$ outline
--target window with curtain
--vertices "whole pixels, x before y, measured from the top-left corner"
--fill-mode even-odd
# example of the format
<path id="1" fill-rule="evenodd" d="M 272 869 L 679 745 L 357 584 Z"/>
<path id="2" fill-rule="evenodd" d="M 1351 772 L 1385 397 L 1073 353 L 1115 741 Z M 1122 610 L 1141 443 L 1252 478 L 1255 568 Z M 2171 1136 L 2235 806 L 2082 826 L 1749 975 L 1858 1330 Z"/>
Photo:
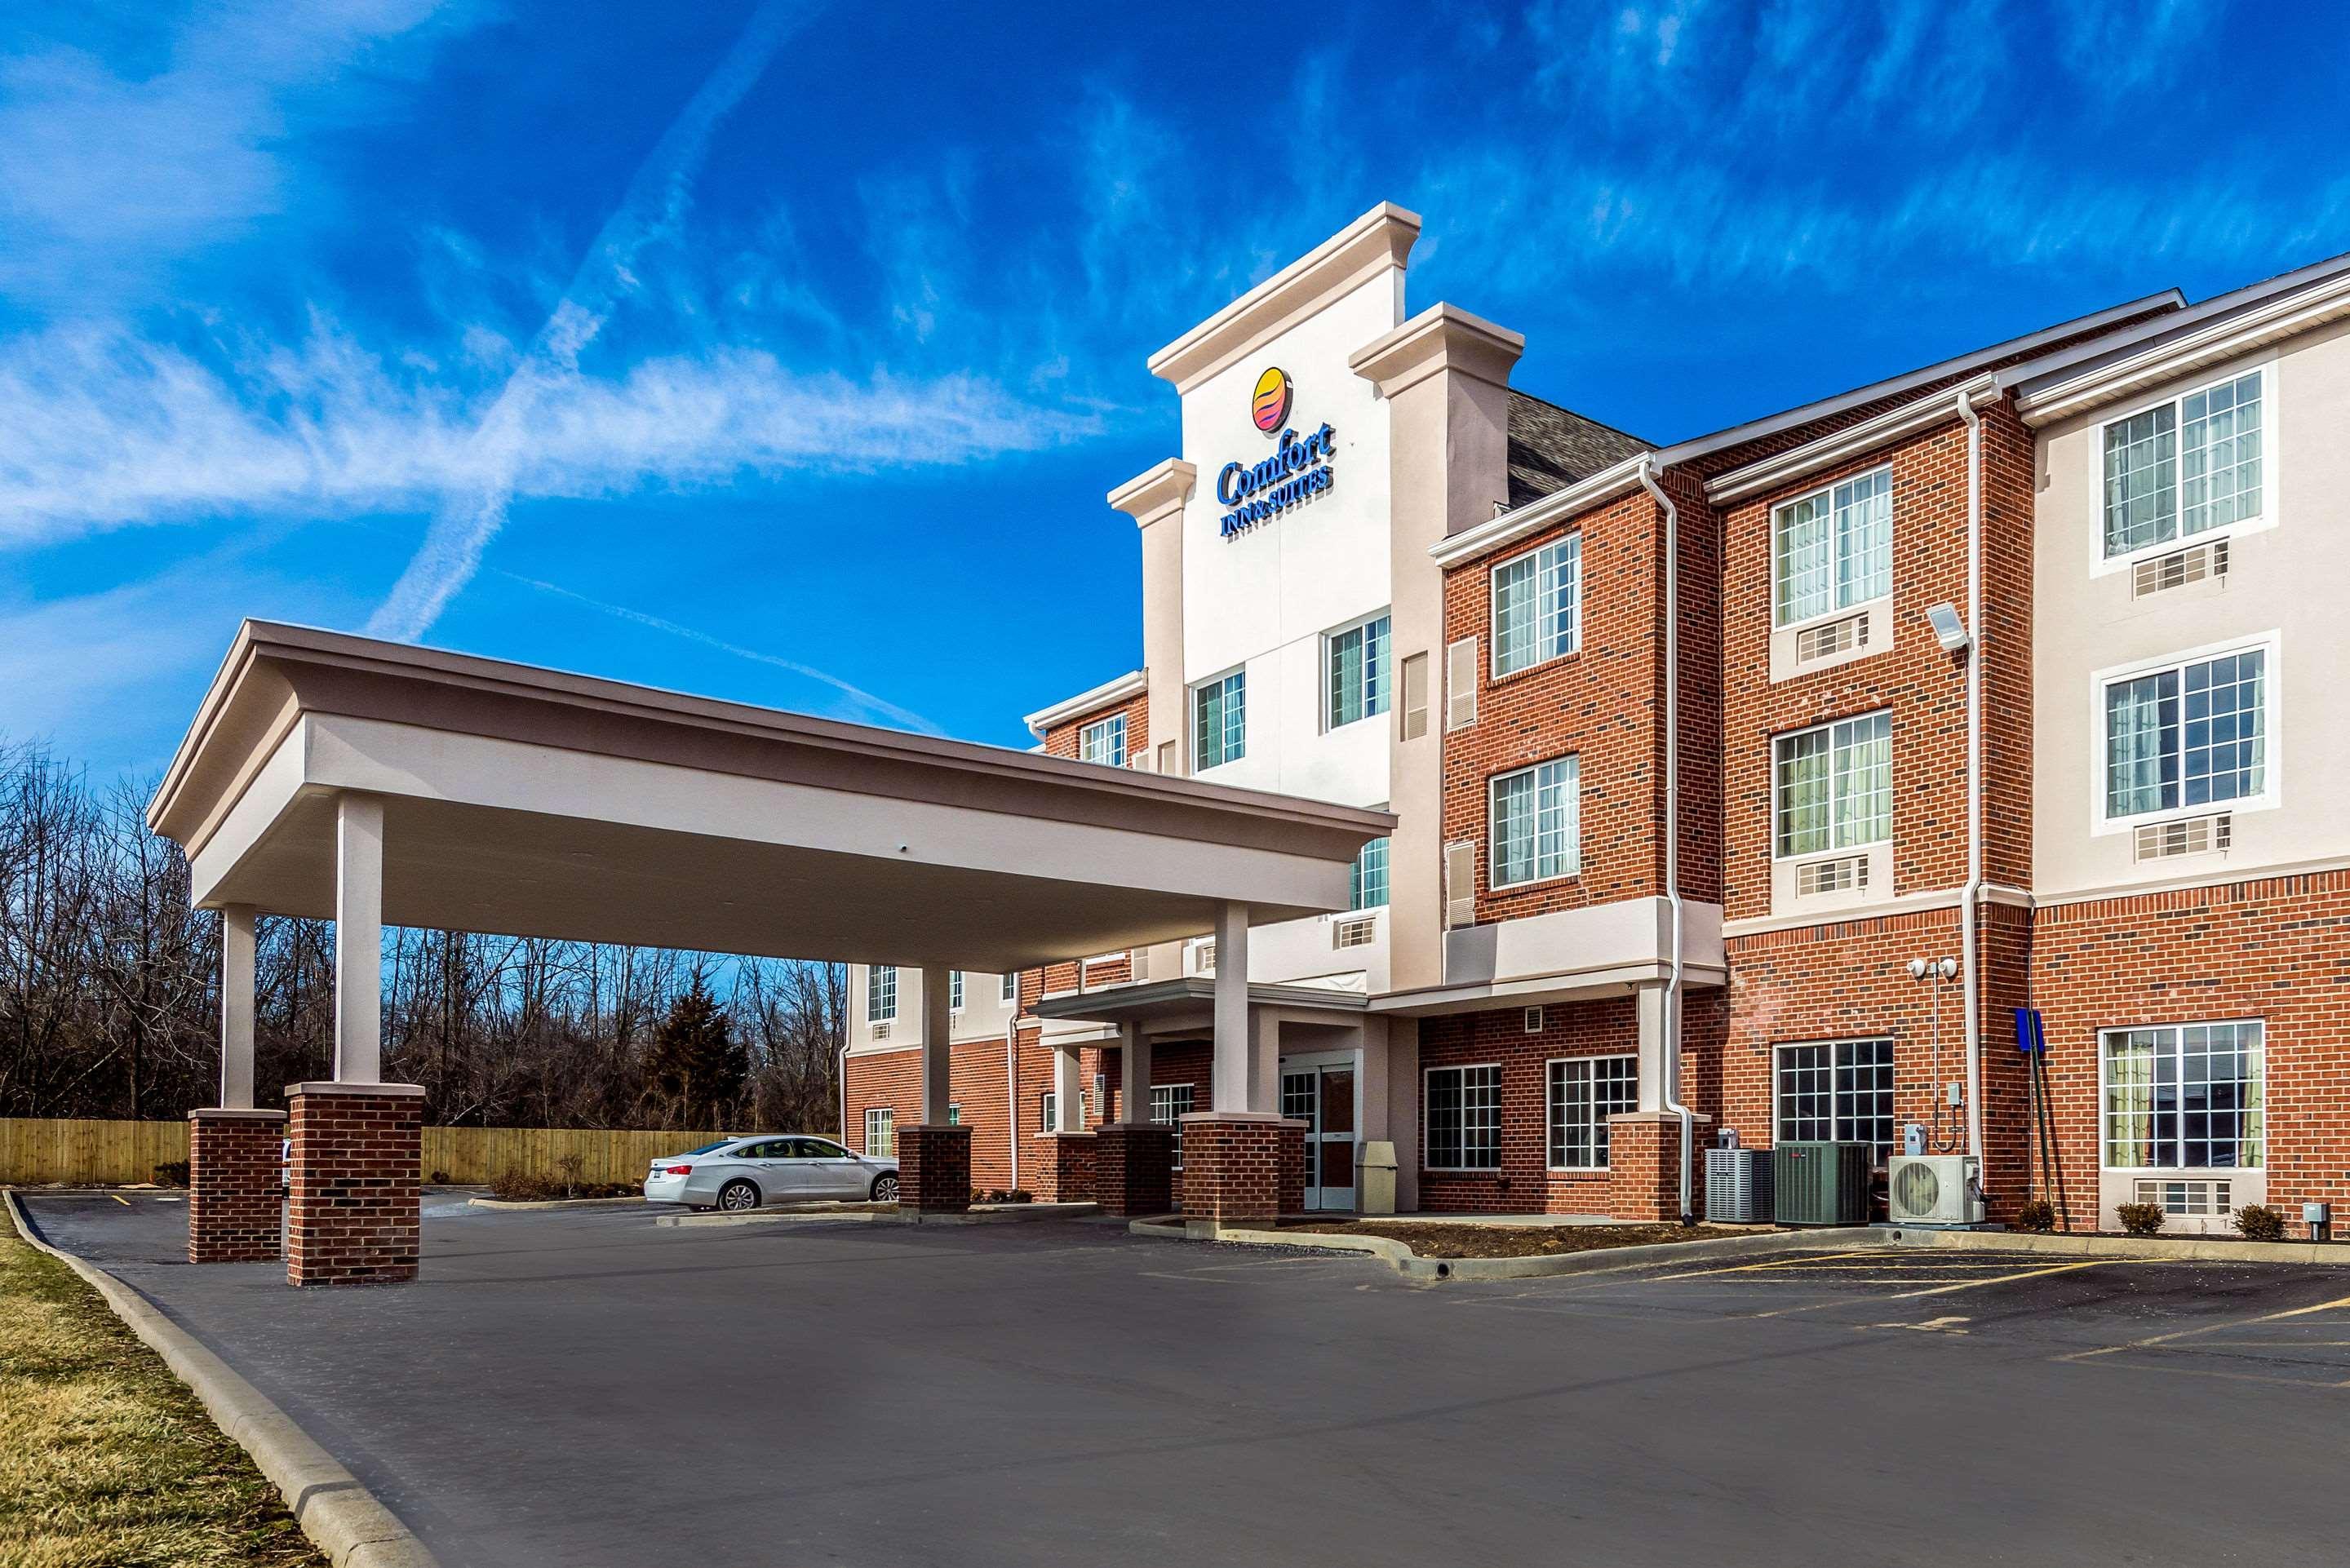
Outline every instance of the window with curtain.
<path id="1" fill-rule="evenodd" d="M 878 965 L 868 968 L 867 1016 L 869 1023 L 895 1020 L 897 1010 L 897 971 L 895 966 Z"/>
<path id="2" fill-rule="evenodd" d="M 1128 759 L 1126 717 L 1122 712 L 1082 727 L 1079 737 L 1079 757 L 1081 761 L 1114 766 L 1125 766 Z"/>
<path id="3" fill-rule="evenodd" d="M 1825 725 L 1779 737 L 1775 743 L 1775 854 L 1783 859 L 1857 847 L 1887 841 L 1891 836 L 1890 715 L 1880 713 Z"/>
<path id="4" fill-rule="evenodd" d="M 2260 516 L 2263 502 L 2263 372 L 2256 370 L 2202 388 L 2108 423 L 2104 430 L 2104 543 L 2106 557 L 2122 556 Z"/>
<path id="5" fill-rule="evenodd" d="M 1579 872 L 1579 757 L 1568 756 L 1496 776 L 1491 783 L 1489 881 L 1496 888 Z"/>
<path id="6" fill-rule="evenodd" d="M 1238 670 L 1193 689 L 1195 771 L 1202 771 L 1241 759 L 1244 753 L 1245 722 L 1245 671 Z"/>
<path id="7" fill-rule="evenodd" d="M 1496 566 L 1491 575 L 1493 608 L 1493 675 L 1499 679 L 1575 650 L 1579 645 L 1580 537 L 1579 532 Z"/>
<path id="8" fill-rule="evenodd" d="M 2260 796 L 2266 788 L 2265 651 L 2250 649 L 2110 680 L 2105 685 L 2106 816 L 2110 820 L 2180 808 L 2191 808 Z"/>
<path id="9" fill-rule="evenodd" d="M 2187 1169 L 2256 1168 L 2264 1164 L 2264 1025 L 2255 1021 L 2106 1031 L 2104 1034 L 2103 1166 L 2111 1169 Z"/>
<path id="10" fill-rule="evenodd" d="M 1489 1169 L 1500 1168 L 1500 1066 L 1495 1064 L 1429 1069 L 1424 1075 L 1424 1165 L 1430 1169 Z"/>
<path id="11" fill-rule="evenodd" d="M 1892 474 L 1889 467 L 1853 478 L 1773 509 L 1775 623 L 1783 628 L 1865 603 L 1891 593 Z"/>
<path id="12" fill-rule="evenodd" d="M 1774 1122 L 1776 1141 L 1841 1141 L 1870 1143 L 1879 1161 L 1888 1154 L 1894 1139 L 1894 1057 L 1891 1039 L 1843 1040 L 1779 1046 L 1774 1085 Z"/>
<path id="13" fill-rule="evenodd" d="M 1350 876 L 1350 909 L 1357 910 L 1385 907 L 1388 902 L 1388 860 L 1390 839 L 1381 836 L 1364 845 L 1352 866 Z"/>
<path id="14" fill-rule="evenodd" d="M 1336 728 L 1386 712 L 1390 706 L 1389 638 L 1390 618 L 1384 615 L 1326 638 L 1326 713 L 1327 728 Z"/>
<path id="15" fill-rule="evenodd" d="M 1548 1063 L 1548 1164 L 1557 1169 L 1605 1169 L 1608 1164 L 1609 1116 L 1638 1109 L 1637 1058 L 1633 1054 L 1557 1060 Z"/>
<path id="16" fill-rule="evenodd" d="M 891 1158 L 895 1156 L 894 1135 L 894 1111 L 889 1108 L 868 1108 L 864 1114 L 864 1154 L 875 1158 Z"/>

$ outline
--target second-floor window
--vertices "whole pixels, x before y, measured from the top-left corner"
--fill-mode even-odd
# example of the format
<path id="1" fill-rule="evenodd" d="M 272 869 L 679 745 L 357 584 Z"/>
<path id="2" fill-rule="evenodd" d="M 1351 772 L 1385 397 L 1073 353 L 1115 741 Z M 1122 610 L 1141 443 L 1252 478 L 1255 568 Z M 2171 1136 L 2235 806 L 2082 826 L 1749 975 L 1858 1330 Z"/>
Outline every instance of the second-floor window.
<path id="1" fill-rule="evenodd" d="M 2261 796 L 2266 791 L 2266 662 L 2264 650 L 2253 649 L 2111 680 L 2105 683 L 2105 815 L 2109 820 Z"/>
<path id="2" fill-rule="evenodd" d="M 1358 854 L 1350 870 L 1350 908 L 1357 910 L 1386 907 L 1388 903 L 1388 861 L 1390 839 L 1382 837 L 1367 842 Z"/>
<path id="3" fill-rule="evenodd" d="M 2263 504 L 2263 375 L 2255 369 L 2109 422 L 2103 429 L 2104 554 L 2110 559 L 2261 516 Z"/>
<path id="4" fill-rule="evenodd" d="M 1492 573 L 1492 674 L 1499 679 L 1576 650 L 1579 644 L 1580 540 L 1579 532 L 1494 567 Z"/>
<path id="5" fill-rule="evenodd" d="M 1891 837 L 1891 766 L 1889 714 L 1877 713 L 1780 736 L 1775 742 L 1775 855 L 1783 859 L 1859 847 L 1887 841 Z"/>
<path id="6" fill-rule="evenodd" d="M 1326 712 L 1327 727 L 1333 729 L 1388 711 L 1390 705 L 1389 617 L 1383 615 L 1326 638 Z"/>
<path id="7" fill-rule="evenodd" d="M 1868 602 L 1891 593 L 1892 472 L 1888 467 L 1846 480 L 1773 509 L 1775 625 L 1789 626 Z"/>
<path id="8" fill-rule="evenodd" d="M 1496 776 L 1491 781 L 1489 881 L 1496 888 L 1575 874 L 1579 869 L 1579 758 L 1568 756 Z"/>
<path id="9" fill-rule="evenodd" d="M 1079 732 L 1079 756 L 1082 761 L 1114 766 L 1125 766 L 1128 759 L 1126 716 L 1121 712 L 1086 726 Z"/>
<path id="10" fill-rule="evenodd" d="M 868 969 L 868 982 L 867 1016 L 868 1023 L 895 1020 L 897 1012 L 897 971 L 895 966 L 877 965 Z"/>
<path id="11" fill-rule="evenodd" d="M 1019 975 L 1015 972 L 1000 975 L 1000 1000 L 1005 1002 L 1016 1002 L 1018 996 Z"/>
<path id="12" fill-rule="evenodd" d="M 950 1012 L 959 1012 L 963 1009 L 965 994 L 964 973 L 960 971 L 950 971 Z"/>
<path id="13" fill-rule="evenodd" d="M 1245 670 L 1237 670 L 1193 689 L 1193 748 L 1196 771 L 1202 771 L 1242 759 L 1245 750 Z"/>

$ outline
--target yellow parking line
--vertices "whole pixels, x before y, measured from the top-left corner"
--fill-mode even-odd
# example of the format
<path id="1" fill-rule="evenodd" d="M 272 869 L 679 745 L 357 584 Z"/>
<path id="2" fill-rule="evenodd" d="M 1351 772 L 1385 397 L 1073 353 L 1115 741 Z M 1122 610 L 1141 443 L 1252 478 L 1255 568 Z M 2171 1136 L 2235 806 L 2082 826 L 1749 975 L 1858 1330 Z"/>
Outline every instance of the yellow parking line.
<path id="1" fill-rule="evenodd" d="M 1976 1280 L 1962 1281 L 1925 1289 L 1897 1293 L 1886 1299 L 1903 1300 L 1940 1294 L 2103 1266 L 2112 1261 L 2100 1259 L 2056 1265 Z"/>
<path id="2" fill-rule="evenodd" d="M 2127 1351 L 2149 1348 L 2189 1337 L 2300 1317 L 2350 1306 L 2350 1295 L 2304 1307 L 2195 1327 L 2060 1357 L 2063 1361 L 2083 1361 Z"/>
<path id="3" fill-rule="evenodd" d="M 1901 1249 L 1874 1252 L 1845 1251 L 1799 1258 L 1773 1260 L 1763 1262 L 1693 1271 L 1657 1277 L 1660 1281 L 1679 1280 L 1715 1275 L 1790 1268 L 1822 1262 L 1828 1259 L 1837 1259 L 1898 1256 Z"/>
<path id="4" fill-rule="evenodd" d="M 115 1201 L 126 1207 L 131 1206 L 127 1199 L 117 1194 L 108 1194 Z"/>

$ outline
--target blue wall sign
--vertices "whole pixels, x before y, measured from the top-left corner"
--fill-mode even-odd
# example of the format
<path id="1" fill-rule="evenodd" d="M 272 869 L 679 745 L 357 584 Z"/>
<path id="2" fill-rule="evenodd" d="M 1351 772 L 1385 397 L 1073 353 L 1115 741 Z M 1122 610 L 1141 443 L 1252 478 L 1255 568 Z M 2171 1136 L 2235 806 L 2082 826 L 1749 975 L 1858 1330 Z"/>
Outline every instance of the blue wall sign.
<path id="1" fill-rule="evenodd" d="M 1331 463 L 1335 450 L 1335 430 L 1327 422 L 1301 441 L 1294 429 L 1283 429 L 1275 453 L 1253 465 L 1228 462 L 1216 481 L 1217 499 L 1229 509 L 1221 520 L 1221 535 L 1228 539 L 1331 489 L 1336 478 Z"/>

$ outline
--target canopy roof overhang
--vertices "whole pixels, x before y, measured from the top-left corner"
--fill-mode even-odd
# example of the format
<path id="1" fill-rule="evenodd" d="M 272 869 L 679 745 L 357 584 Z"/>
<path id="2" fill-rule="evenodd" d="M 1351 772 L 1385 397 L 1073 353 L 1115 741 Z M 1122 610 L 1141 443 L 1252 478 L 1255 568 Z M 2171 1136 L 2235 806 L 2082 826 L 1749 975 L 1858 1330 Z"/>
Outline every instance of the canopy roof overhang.
<path id="1" fill-rule="evenodd" d="M 1211 978 L 1186 976 L 1168 981 L 1114 985 L 1098 991 L 1045 995 L 1032 1010 L 1042 1018 L 1110 1023 L 1138 1023 L 1159 1027 L 1196 1024 L 1204 1030 L 1211 1024 L 1215 984 Z M 1326 1012 L 1340 1017 L 1361 1017 L 1369 1004 L 1366 993 L 1308 984 L 1252 982 L 1247 988 L 1249 1004 L 1306 1012 Z"/>
<path id="2" fill-rule="evenodd" d="M 912 734 L 312 628 L 245 621 L 149 808 L 150 826 L 188 851 L 196 903 L 326 919 L 334 912 L 338 798 L 358 793 L 384 805 L 383 919 L 393 924 L 788 957 L 950 966 L 995 972 L 1203 933 L 1224 902 L 1246 903 L 1256 924 L 1345 908 L 1350 863 L 1363 843 L 1393 831 L 1388 814 Z"/>

